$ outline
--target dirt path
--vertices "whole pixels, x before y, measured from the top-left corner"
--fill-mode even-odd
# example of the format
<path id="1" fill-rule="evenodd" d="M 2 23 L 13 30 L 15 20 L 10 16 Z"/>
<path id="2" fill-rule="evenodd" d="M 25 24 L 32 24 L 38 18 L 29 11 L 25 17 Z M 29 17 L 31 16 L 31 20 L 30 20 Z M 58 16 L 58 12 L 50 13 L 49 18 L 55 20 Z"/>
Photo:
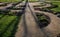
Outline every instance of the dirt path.
<path id="1" fill-rule="evenodd" d="M 38 26 L 38 25 L 35 20 L 34 16 L 32 15 L 33 11 L 32 14 L 29 8 L 30 7 L 27 7 L 25 15 L 27 27 L 27 33 L 28 31 L 27 35 L 28 33 L 27 37 L 44 37 L 44 34 L 43 33 Z"/>
<path id="2" fill-rule="evenodd" d="M 34 12 L 38 13 L 42 13 L 46 15 L 50 18 L 51 22 L 50 23 L 47 27 L 43 28 L 42 27 L 42 31 L 48 36 L 46 37 L 58 37 L 56 36 L 60 34 L 60 18 L 59 18 L 55 15 L 51 13 L 48 12 L 38 11 L 35 10 Z M 48 5 L 47 4 L 47 6 L 48 6 Z"/>
<path id="3" fill-rule="evenodd" d="M 45 12 L 36 12 L 38 13 L 42 13 L 48 16 L 48 18 L 49 16 L 51 21 L 50 24 L 46 27 L 41 29 L 49 36 L 47 37 L 56 37 L 59 33 L 60 35 L 60 18 L 59 18 L 53 14 Z"/>
<path id="4" fill-rule="evenodd" d="M 30 6 L 30 8 L 27 6 L 27 8 L 25 10 L 25 14 L 23 14 L 23 15 L 20 22 L 18 26 L 17 33 L 16 31 L 15 37 L 56 37 L 59 33 L 60 35 L 60 18 L 59 18 L 53 14 L 47 12 L 39 11 L 33 10 L 33 6 L 34 5 L 36 5 L 36 3 L 32 4 L 33 3 L 29 4 Z M 48 18 L 49 16 L 51 21 L 49 25 L 44 28 L 40 29 L 38 26 L 37 22 L 35 21 L 36 19 L 35 20 L 36 16 L 34 19 L 35 13 L 34 15 L 35 12 L 40 13 L 42 13 L 48 16 Z M 32 9 L 33 11 L 31 12 Z M 34 12 L 34 13 L 33 14 L 33 12 Z M 31 8 L 31 10 L 30 9 Z"/>
<path id="5" fill-rule="evenodd" d="M 7 7 L 11 7 L 13 3 L 11 3 L 6 6 L 1 6 L 0 9 L 6 9 Z"/>
<path id="6" fill-rule="evenodd" d="M 5 6 L 0 6 L 0 8 L 1 10 L 6 10 L 6 8 L 15 7 L 17 6 L 18 7 L 21 3 L 23 3 L 23 1 L 20 3 L 18 2 L 17 3 L 10 3 Z M 16 4 L 16 5 L 13 5 L 13 4 Z M 1 4 L 1 3 L 0 3 Z M 17 4 L 18 3 L 18 4 Z"/>
<path id="7" fill-rule="evenodd" d="M 21 20 L 23 20 L 19 23 L 18 28 L 18 29 L 16 33 L 15 37 L 45 37 L 43 33 L 38 26 L 38 25 L 35 20 L 35 19 L 32 14 L 33 12 L 31 14 L 31 12 L 28 6 L 27 7 L 25 11 L 25 14 L 23 15 Z"/>

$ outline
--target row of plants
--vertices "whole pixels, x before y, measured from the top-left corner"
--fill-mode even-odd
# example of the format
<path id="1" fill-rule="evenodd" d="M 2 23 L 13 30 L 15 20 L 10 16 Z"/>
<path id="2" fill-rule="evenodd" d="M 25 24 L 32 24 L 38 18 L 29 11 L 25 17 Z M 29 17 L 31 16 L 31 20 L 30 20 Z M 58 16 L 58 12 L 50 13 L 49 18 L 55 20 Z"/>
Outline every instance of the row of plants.
<path id="1" fill-rule="evenodd" d="M 7 4 L 3 3 L 4 4 L 0 4 L 0 7 L 5 6 L 7 6 Z"/>
<path id="2" fill-rule="evenodd" d="M 59 18 L 60 16 L 60 2 L 51 2 L 52 7 L 51 5 L 51 7 L 43 8 L 45 11 L 52 13 L 58 16 Z"/>
<path id="3" fill-rule="evenodd" d="M 23 12 L 22 11 L 18 12 L 17 11 L 15 12 L 10 12 L 12 11 L 8 12 L 10 11 L 3 12 L 5 11 L 1 12 L 0 13 L 1 14 L 13 16 L 19 16 L 23 14 Z"/>
<path id="4" fill-rule="evenodd" d="M 18 2 L 22 0 L 20 0 L 0 0 L 0 2 Z"/>
<path id="5" fill-rule="evenodd" d="M 0 14 L 0 37 L 14 37 L 14 33 L 15 34 L 18 22 L 19 22 L 20 16 L 12 16 L 8 15 Z"/>
<path id="6" fill-rule="evenodd" d="M 17 12 L 19 13 L 15 12 L 10 12 L 10 9 L 6 9 L 8 10 L 0 10 L 0 27 L 1 25 L 0 30 L 0 37 L 14 37 L 14 35 L 16 31 L 17 27 L 20 17 L 22 14 L 23 13 Z"/>
<path id="7" fill-rule="evenodd" d="M 12 6 L 5 8 L 8 9 L 18 9 L 13 7 L 15 7 L 15 6 L 24 1 L 25 0 L 21 0 L 21 1 L 16 2 L 12 4 Z M 4 7 L 8 5 L 10 3 L 7 2 L 3 2 L 5 3 L 0 4 L 0 8 L 2 6 L 3 7 L 4 5 Z M 20 8 L 19 7 L 19 9 L 20 9 Z M 1 11 L 1 10 L 0 9 L 0 11 Z"/>
<path id="8" fill-rule="evenodd" d="M 22 12 L 12 12 L 9 10 L 24 10 L 25 5 L 21 6 L 18 6 L 21 8 L 15 7 L 15 5 L 21 3 L 19 2 L 18 2 L 11 7 L 9 7 L 4 10 L 0 10 L 0 14 L 11 15 L 17 15 L 19 14 L 17 13 L 22 14 Z M 14 6 L 14 7 L 13 8 L 13 6 Z"/>
<path id="9" fill-rule="evenodd" d="M 29 2 L 38 2 L 40 0 L 29 0 Z"/>
<path id="10" fill-rule="evenodd" d="M 56 12 L 52 10 L 44 8 L 40 10 L 43 11 L 51 13 L 55 15 L 58 15 L 56 16 L 60 18 L 60 12 Z"/>
<path id="11" fill-rule="evenodd" d="M 60 11 L 56 10 L 58 11 L 52 10 L 53 9 L 57 8 L 58 10 L 59 6 L 57 4 L 49 3 L 47 3 L 52 5 L 50 7 L 46 7 L 40 8 L 38 6 L 33 8 L 35 8 L 35 10 L 45 11 L 46 12 L 52 13 L 58 16 L 59 18 L 60 16 Z M 59 10 L 60 10 L 60 9 L 59 8 Z"/>
<path id="12" fill-rule="evenodd" d="M 17 25 L 18 25 L 19 21 L 22 14 L 19 12 L 17 13 L 10 12 L 10 9 L 7 10 L 0 10 L 0 37 L 14 37 L 14 34 L 15 34 L 17 28 Z M 14 6 L 19 3 L 14 4 Z M 16 14 L 20 16 L 15 16 Z M 20 2 L 19 2 L 20 3 Z M 13 15 L 13 16 L 12 15 Z"/>

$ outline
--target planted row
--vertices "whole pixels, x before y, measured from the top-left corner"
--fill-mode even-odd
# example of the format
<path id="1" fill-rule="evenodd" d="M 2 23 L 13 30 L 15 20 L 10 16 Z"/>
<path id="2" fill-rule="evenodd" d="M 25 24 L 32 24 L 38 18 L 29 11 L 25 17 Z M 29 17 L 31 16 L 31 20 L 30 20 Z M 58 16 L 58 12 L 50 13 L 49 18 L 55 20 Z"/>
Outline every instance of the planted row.
<path id="1" fill-rule="evenodd" d="M 1 17 L 0 22 L 0 37 L 13 37 L 16 31 L 17 25 L 19 21 L 20 17 L 16 16 L 3 15 L 1 13 L 0 16 L 1 14 L 0 19 Z M 2 17 L 3 16 L 5 17 Z"/>

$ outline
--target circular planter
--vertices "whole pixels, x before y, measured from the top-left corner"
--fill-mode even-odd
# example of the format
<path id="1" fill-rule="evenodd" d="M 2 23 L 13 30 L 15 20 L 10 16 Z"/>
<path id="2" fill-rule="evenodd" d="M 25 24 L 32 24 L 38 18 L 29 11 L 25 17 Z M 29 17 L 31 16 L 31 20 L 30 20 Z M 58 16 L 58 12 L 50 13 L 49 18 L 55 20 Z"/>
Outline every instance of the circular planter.
<path id="1" fill-rule="evenodd" d="M 48 25 L 50 22 L 50 18 L 47 16 L 43 14 L 36 14 L 37 17 L 39 21 L 39 25 L 37 25 L 41 28 L 45 28 L 44 27 L 48 26 Z"/>

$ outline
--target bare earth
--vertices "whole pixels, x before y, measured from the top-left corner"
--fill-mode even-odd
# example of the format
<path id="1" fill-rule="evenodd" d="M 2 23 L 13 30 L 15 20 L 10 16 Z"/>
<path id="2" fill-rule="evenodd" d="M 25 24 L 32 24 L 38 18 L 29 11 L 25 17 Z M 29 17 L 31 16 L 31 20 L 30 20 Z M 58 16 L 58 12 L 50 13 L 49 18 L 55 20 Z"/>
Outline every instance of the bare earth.
<path id="1" fill-rule="evenodd" d="M 48 16 L 48 18 L 49 16 L 51 21 L 50 24 L 46 27 L 41 29 L 47 36 L 48 37 L 57 37 L 58 34 L 60 34 L 60 18 L 59 18 L 55 15 L 51 13 L 47 12 L 39 11 L 33 10 L 38 13 L 42 13 Z M 49 5 L 45 5 L 47 6 L 43 6 L 45 7 L 49 7 Z"/>
<path id="2" fill-rule="evenodd" d="M 15 37 L 57 37 L 58 34 L 60 34 L 60 18 L 59 18 L 55 15 L 47 12 L 39 11 L 34 10 L 33 6 L 35 5 L 39 5 L 39 3 L 35 2 L 37 3 L 29 3 L 30 7 L 33 12 L 31 12 L 28 6 L 27 7 L 25 10 L 26 11 L 24 15 L 23 15 L 19 24 L 18 27 Z M 35 12 L 40 13 L 42 13 L 50 17 L 51 23 L 46 27 L 41 29 L 39 28 L 37 23 L 36 22 L 34 17 L 32 16 L 35 15 L 34 13 L 33 15 L 31 14 Z M 47 7 L 49 6 L 44 6 Z"/>
<path id="3" fill-rule="evenodd" d="M 26 11 L 24 15 L 23 15 L 21 20 L 23 21 L 20 21 L 19 27 L 16 33 L 15 37 L 45 37 L 43 33 L 39 27 L 38 26 L 30 10 L 27 4 L 27 7 L 25 11 Z"/>

